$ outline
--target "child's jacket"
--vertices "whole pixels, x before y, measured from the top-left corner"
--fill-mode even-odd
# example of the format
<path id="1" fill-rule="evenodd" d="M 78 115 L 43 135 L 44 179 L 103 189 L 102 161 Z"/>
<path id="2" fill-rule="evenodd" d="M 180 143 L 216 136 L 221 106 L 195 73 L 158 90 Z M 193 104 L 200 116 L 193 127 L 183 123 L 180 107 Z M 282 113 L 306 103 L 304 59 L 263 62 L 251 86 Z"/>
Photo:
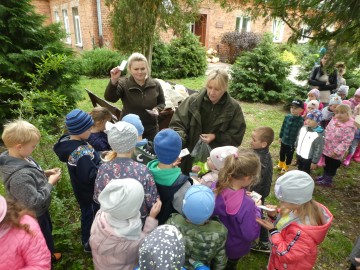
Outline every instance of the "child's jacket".
<path id="1" fill-rule="evenodd" d="M 323 136 L 324 131 L 322 127 L 318 126 L 314 129 L 308 126 L 304 126 L 300 129 L 296 144 L 296 151 L 297 155 L 298 155 L 304 159 L 311 160 L 312 163 L 317 164 L 322 154 L 324 145 L 324 140 Z"/>
<path id="2" fill-rule="evenodd" d="M 340 122 L 334 117 L 330 122 L 326 128 L 325 133 L 325 143 L 324 147 L 323 154 L 334 159 L 341 160 L 351 144 L 354 138 L 355 134 L 356 128 L 354 124 L 354 120 L 351 118 L 345 123 Z"/>
<path id="3" fill-rule="evenodd" d="M 93 203 L 94 185 L 95 180 L 101 160 L 99 154 L 94 149 L 94 148 L 85 141 L 71 140 L 69 135 L 63 135 L 54 146 L 53 150 L 62 162 L 66 162 L 69 173 L 74 194 L 79 204 L 87 207 Z"/>
<path id="4" fill-rule="evenodd" d="M 22 159 L 9 156 L 7 151 L 0 155 L 0 172 L 7 194 L 14 198 L 28 208 L 35 212 L 36 216 L 38 217 L 46 213 L 50 207 L 51 199 L 51 191 L 53 187 L 52 185 L 48 183 L 48 180 L 44 173 L 34 160 L 29 157 L 35 164 L 33 164 Z"/>
<path id="5" fill-rule="evenodd" d="M 285 226 L 281 231 L 276 230 L 272 231 L 270 239 L 272 246 L 271 254 L 267 270 L 275 270 L 273 269 L 282 270 L 286 269 L 289 270 L 294 269 L 308 270 L 312 269 L 315 264 L 317 256 L 317 247 L 324 239 L 331 225 L 333 218 L 333 216 L 325 206 L 319 204 L 325 216 L 326 224 L 319 226 L 313 226 L 300 224 L 294 221 Z"/>
<path id="6" fill-rule="evenodd" d="M 300 116 L 295 116 L 291 114 L 287 114 L 289 115 L 286 115 L 283 121 L 280 132 L 279 137 L 280 138 L 282 143 L 286 145 L 293 146 L 295 143 L 298 133 L 300 129 L 303 125 L 303 118 Z"/>

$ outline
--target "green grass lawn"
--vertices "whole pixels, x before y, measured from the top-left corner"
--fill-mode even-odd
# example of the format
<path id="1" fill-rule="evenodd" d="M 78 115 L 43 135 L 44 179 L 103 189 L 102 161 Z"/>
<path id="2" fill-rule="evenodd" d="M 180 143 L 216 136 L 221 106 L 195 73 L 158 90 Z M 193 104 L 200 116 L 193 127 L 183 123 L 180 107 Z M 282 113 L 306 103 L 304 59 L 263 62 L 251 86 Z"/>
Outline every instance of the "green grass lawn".
<path id="1" fill-rule="evenodd" d="M 347 269 L 348 264 L 346 258 L 350 252 L 353 242 L 359 233 L 359 209 L 351 202 L 358 200 L 359 180 L 359 173 L 360 165 L 352 162 L 349 168 L 341 167 L 335 181 L 335 186 L 331 189 L 316 187 L 314 194 L 315 199 L 329 207 L 335 217 L 333 225 L 325 241 L 320 245 L 318 260 L 314 269 L 320 270 L 327 269 Z M 35 158 L 43 168 L 61 167 L 64 174 L 54 191 L 51 209 L 56 245 L 59 250 L 64 252 L 64 257 L 61 262 L 56 265 L 55 269 L 93 269 L 91 257 L 83 252 L 80 243 L 80 212 L 74 198 L 65 164 L 60 163 L 52 150 L 52 146 L 58 137 L 43 138 L 40 145 L 33 154 Z M 240 102 L 247 123 L 247 127 L 242 147 L 250 148 L 251 131 L 257 126 L 269 126 L 273 128 L 277 138 L 283 118 L 287 112 L 283 109 L 283 105 L 269 105 L 257 103 Z M 255 270 L 266 269 L 268 256 L 264 254 L 251 252 L 250 254 L 241 259 L 237 269 Z M 89 79 L 83 78 L 79 84 L 79 89 L 87 88 L 102 97 L 109 79 Z M 199 89 L 203 87 L 205 80 L 205 76 L 193 79 L 169 80 L 193 89 Z M 78 107 L 89 112 L 93 108 L 85 91 L 83 91 L 83 100 L 78 103 Z M 279 144 L 277 140 L 270 147 L 275 164 L 278 158 Z M 267 200 L 272 203 L 277 202 L 272 191 Z M 314 171 L 314 176 L 321 174 L 321 169 Z M 274 183 L 279 174 L 275 172 L 273 177 Z M 4 194 L 3 186 L 0 184 L 0 193 Z"/>

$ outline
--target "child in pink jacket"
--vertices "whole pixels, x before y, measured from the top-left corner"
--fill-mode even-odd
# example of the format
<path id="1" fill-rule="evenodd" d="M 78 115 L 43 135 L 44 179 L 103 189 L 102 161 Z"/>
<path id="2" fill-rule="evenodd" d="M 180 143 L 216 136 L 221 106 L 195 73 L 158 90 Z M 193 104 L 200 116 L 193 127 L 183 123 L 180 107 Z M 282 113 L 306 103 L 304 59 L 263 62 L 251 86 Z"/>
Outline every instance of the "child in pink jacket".
<path id="1" fill-rule="evenodd" d="M 354 120 L 351 116 L 351 110 L 349 106 L 343 104 L 338 106 L 335 110 L 335 115 L 330 122 L 326 128 L 325 133 L 325 140 L 323 154 L 325 158 L 325 165 L 323 175 L 317 178 L 316 183 L 318 185 L 326 186 L 330 187 L 332 184 L 332 179 L 336 174 L 337 170 L 340 166 L 345 153 L 348 149 L 354 139 L 356 128 L 354 124 Z"/>
<path id="2" fill-rule="evenodd" d="M 37 222 L 33 217 L 32 213 L 27 211 L 18 203 L 11 199 L 6 199 L 0 195 L 0 252 L 1 256 L 0 263 L 0 269 L 12 269 L 10 270 L 26 269 L 49 270 L 51 267 L 51 256 L 43 235 Z"/>

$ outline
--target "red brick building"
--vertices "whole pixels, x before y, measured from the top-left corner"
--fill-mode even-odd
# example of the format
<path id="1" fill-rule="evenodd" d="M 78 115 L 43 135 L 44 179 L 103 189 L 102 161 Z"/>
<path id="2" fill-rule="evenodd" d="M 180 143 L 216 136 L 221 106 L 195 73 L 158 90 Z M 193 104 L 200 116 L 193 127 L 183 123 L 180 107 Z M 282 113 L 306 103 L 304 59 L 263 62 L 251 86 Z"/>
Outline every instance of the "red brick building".
<path id="1" fill-rule="evenodd" d="M 62 24 L 67 34 L 64 42 L 79 50 L 89 50 L 99 46 L 112 47 L 113 36 L 109 22 L 109 8 L 105 5 L 104 0 L 32 0 L 37 12 L 43 14 L 47 17 L 46 23 L 53 23 L 58 22 Z M 261 33 L 270 32 L 274 33 L 274 42 L 286 42 L 291 34 L 291 29 L 280 20 L 274 20 L 265 24 L 262 19 L 252 20 L 243 10 L 239 9 L 228 12 L 224 10 L 217 4 L 210 0 L 204 0 L 199 11 L 199 20 L 188 26 L 189 30 L 198 36 L 203 45 L 207 48 L 219 49 L 220 55 L 225 53 L 225 49 L 221 44 L 221 37 L 223 33 L 231 31 L 249 31 L 257 33 Z M 168 42 L 173 37 L 172 31 L 160 34 L 163 40 Z"/>

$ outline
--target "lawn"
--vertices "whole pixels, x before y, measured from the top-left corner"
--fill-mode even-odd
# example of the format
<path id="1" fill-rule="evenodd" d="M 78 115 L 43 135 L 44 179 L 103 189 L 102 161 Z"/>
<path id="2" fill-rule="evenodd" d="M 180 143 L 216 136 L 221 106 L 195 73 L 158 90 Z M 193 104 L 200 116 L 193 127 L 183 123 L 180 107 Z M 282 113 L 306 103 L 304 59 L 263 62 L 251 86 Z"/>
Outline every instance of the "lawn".
<path id="1" fill-rule="evenodd" d="M 359 205 L 360 201 L 358 193 L 360 185 L 359 173 L 360 165 L 352 162 L 349 168 L 341 167 L 335 181 L 335 186 L 331 188 L 316 187 L 314 195 L 315 199 L 329 207 L 335 217 L 333 225 L 325 241 L 320 245 L 318 260 L 314 269 L 347 269 L 348 264 L 346 258 L 350 252 L 354 241 L 359 233 Z M 43 137 L 41 144 L 33 154 L 43 168 L 62 167 L 64 174 L 54 191 L 51 209 L 56 245 L 59 250 L 64 252 L 64 257 L 61 262 L 56 265 L 55 269 L 93 269 L 91 257 L 83 252 L 80 243 L 79 209 L 73 195 L 66 166 L 60 163 L 52 150 L 52 146 L 57 137 Z M 258 126 L 269 126 L 273 128 L 277 138 L 283 118 L 286 113 L 282 105 L 270 105 L 255 103 L 240 102 L 247 123 L 247 127 L 242 147 L 249 148 L 251 131 Z M 240 261 L 238 269 L 266 269 L 268 255 L 252 252 Z M 79 85 L 79 89 L 87 88 L 102 97 L 109 79 L 89 79 L 83 78 Z M 192 89 L 199 89 L 204 85 L 205 77 L 174 81 Z M 85 91 L 83 91 L 83 100 L 79 102 L 78 107 L 89 112 L 92 106 Z M 277 140 L 270 147 L 274 163 L 278 160 L 279 144 Z M 272 191 L 267 200 L 272 203 L 277 203 Z M 314 176 L 321 174 L 321 169 L 314 171 Z M 275 172 L 273 178 L 274 182 L 279 175 Z M 5 192 L 0 184 L 0 194 Z"/>

